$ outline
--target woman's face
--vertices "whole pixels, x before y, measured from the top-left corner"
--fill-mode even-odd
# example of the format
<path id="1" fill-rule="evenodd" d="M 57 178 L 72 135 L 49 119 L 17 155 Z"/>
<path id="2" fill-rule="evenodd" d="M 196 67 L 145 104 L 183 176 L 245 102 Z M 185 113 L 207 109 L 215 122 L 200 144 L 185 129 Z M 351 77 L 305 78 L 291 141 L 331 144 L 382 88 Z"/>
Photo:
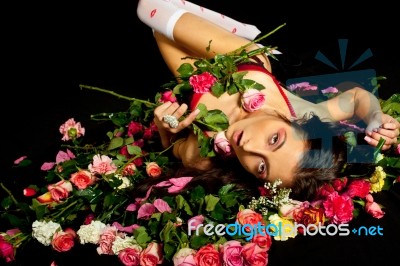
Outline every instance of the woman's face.
<path id="1" fill-rule="evenodd" d="M 257 177 L 270 182 L 280 178 L 285 186 L 290 186 L 293 179 L 293 174 L 303 154 L 306 150 L 306 145 L 301 135 L 294 130 L 291 125 L 275 114 L 268 114 L 263 111 L 258 111 L 249 114 L 246 118 L 232 124 L 228 129 L 226 133 L 226 137 L 231 144 L 240 162 L 246 170 Z"/>

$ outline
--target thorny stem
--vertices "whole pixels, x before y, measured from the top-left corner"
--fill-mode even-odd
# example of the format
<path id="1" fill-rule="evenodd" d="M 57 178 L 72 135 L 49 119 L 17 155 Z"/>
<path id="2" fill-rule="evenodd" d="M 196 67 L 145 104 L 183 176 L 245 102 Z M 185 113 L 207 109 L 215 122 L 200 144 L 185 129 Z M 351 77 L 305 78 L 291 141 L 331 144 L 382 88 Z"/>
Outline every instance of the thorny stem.
<path id="1" fill-rule="evenodd" d="M 130 101 L 134 101 L 139 102 L 144 104 L 153 106 L 157 106 L 157 104 L 145 100 L 129 97 L 125 96 L 120 94 L 113 91 L 108 90 L 97 87 L 80 84 L 79 87 L 82 89 L 87 89 L 92 90 L 99 91 L 110 94 L 116 97 Z"/>
<path id="2" fill-rule="evenodd" d="M 0 184 L 0 185 L 6 192 L 10 197 L 16 206 L 17 204 L 18 206 L 18 202 L 15 198 L 10 190 L 6 187 L 5 186 L 1 181 Z"/>

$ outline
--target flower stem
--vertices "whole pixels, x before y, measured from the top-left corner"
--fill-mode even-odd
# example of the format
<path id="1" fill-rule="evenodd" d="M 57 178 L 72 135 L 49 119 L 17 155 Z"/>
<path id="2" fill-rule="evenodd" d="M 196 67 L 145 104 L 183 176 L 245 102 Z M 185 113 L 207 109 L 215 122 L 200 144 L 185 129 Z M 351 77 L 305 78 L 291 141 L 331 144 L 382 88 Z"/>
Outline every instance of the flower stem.
<path id="1" fill-rule="evenodd" d="M 15 198 L 10 190 L 5 187 L 5 185 L 1 182 L 0 181 L 0 185 L 6 192 L 10 197 L 12 201 L 13 201 L 15 205 L 18 205 L 18 202 Z"/>
<path id="2" fill-rule="evenodd" d="M 275 29 L 264 35 L 252 41 L 247 44 L 236 49 L 230 53 L 228 54 L 234 54 L 241 51 L 246 48 L 253 44 L 258 42 L 264 39 L 273 34 L 280 29 L 286 25 L 286 23 L 284 23 L 279 26 L 275 28 Z"/>
<path id="3" fill-rule="evenodd" d="M 116 97 L 130 101 L 134 101 L 142 103 L 148 105 L 153 106 L 157 106 L 157 104 L 144 100 L 136 98 L 128 97 L 120 94 L 113 91 L 108 90 L 97 87 L 86 85 L 81 84 L 78 86 L 82 89 L 86 89 L 98 91 L 110 94 Z"/>

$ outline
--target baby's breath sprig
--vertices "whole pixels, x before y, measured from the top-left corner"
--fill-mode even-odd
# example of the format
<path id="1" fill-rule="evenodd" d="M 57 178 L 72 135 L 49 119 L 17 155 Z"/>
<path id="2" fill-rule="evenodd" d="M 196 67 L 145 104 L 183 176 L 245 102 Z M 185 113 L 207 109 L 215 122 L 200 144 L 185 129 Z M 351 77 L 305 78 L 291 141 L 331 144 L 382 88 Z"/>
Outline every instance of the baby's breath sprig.
<path id="1" fill-rule="evenodd" d="M 267 195 L 263 195 L 258 198 L 252 197 L 252 198 L 248 205 L 248 208 L 253 210 L 258 211 L 263 215 L 267 215 L 269 208 L 276 209 L 285 204 L 288 204 L 291 200 L 289 196 L 291 191 L 291 188 L 282 188 L 278 186 L 282 184 L 282 182 L 279 178 L 272 183 L 267 181 L 264 185 L 267 191 Z"/>

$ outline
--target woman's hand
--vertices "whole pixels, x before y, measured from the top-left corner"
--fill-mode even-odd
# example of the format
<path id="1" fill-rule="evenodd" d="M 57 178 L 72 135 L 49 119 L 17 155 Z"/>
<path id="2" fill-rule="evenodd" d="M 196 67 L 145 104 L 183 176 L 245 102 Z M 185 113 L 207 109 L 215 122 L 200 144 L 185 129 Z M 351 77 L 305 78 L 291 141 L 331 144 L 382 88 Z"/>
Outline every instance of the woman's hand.
<path id="1" fill-rule="evenodd" d="M 372 120 L 367 127 L 366 132 L 365 130 L 366 135 L 364 139 L 369 144 L 376 147 L 381 137 L 386 140 L 383 146 L 382 145 L 382 150 L 389 150 L 392 145 L 397 143 L 399 134 L 400 123 L 394 118 L 389 115 L 381 113 L 375 116 L 378 118 Z"/>
<path id="2" fill-rule="evenodd" d="M 189 107 L 185 104 L 178 105 L 178 103 L 166 102 L 159 106 L 154 110 L 154 122 L 158 129 L 161 139 L 163 147 L 165 148 L 171 145 L 171 141 L 174 135 L 190 125 L 196 118 L 197 114 L 201 111 L 197 109 L 185 117 L 183 116 Z M 176 118 L 179 122 L 177 127 L 173 128 L 168 123 L 164 121 L 164 115 L 170 115 Z"/>

